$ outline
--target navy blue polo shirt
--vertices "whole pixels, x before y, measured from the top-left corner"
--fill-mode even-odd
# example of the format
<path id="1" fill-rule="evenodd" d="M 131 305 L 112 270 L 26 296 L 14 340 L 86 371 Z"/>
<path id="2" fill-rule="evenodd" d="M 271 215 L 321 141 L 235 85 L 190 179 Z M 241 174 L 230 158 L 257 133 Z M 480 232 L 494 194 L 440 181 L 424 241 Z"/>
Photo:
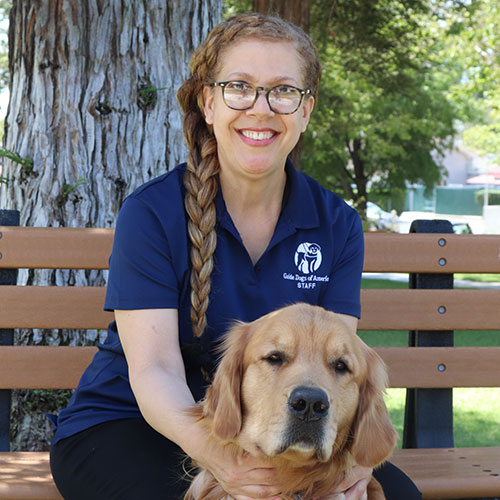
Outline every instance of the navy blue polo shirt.
<path id="1" fill-rule="evenodd" d="M 235 320 L 251 321 L 280 307 L 297 302 L 311 303 L 336 312 L 360 317 L 360 284 L 363 261 L 363 232 L 358 214 L 341 199 L 304 174 L 296 171 L 291 162 L 286 162 L 287 186 L 282 212 L 270 244 L 258 262 L 254 265 L 227 210 L 220 189 L 216 198 L 217 220 L 217 238 L 209 306 L 207 313 L 208 326 L 202 338 L 205 344 L 215 342 Z M 193 342 L 190 314 L 190 267 L 183 180 L 186 166 L 182 164 L 175 169 L 143 185 L 126 199 L 118 216 L 111 258 L 105 310 L 130 309 L 175 308 L 179 310 L 179 331 L 181 347 L 187 349 Z M 116 322 L 109 324 L 107 339 L 84 374 L 67 408 L 59 413 L 55 441 L 107 420 L 141 416 L 129 384 L 127 365 L 117 332 Z M 196 356 L 185 356 L 188 383 L 196 400 L 203 396 L 206 384 L 203 380 Z"/>

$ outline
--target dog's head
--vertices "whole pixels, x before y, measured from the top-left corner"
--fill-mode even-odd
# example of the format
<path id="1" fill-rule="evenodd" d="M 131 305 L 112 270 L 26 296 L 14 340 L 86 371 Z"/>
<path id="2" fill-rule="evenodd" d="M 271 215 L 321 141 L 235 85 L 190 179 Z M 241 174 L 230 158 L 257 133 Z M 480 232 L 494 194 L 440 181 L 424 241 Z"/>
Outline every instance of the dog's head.
<path id="1" fill-rule="evenodd" d="M 385 460 L 395 445 L 396 435 L 383 400 L 383 394 L 387 380 L 384 364 L 377 354 L 359 339 L 336 314 L 315 306 L 296 304 L 269 314 L 251 323 L 236 325 L 224 339 L 223 356 L 203 405 L 204 416 L 211 420 L 213 431 L 218 438 L 229 441 L 234 439 L 243 448 L 252 453 L 271 457 L 282 456 L 292 460 L 311 460 L 325 462 L 348 448 L 357 464 L 367 466 L 375 466 Z"/>

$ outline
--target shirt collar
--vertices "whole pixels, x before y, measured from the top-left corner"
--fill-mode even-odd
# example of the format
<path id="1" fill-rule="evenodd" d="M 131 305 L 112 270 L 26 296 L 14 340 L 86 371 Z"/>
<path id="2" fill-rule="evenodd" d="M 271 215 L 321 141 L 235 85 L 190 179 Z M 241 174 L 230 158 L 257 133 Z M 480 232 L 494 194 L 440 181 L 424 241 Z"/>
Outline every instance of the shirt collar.
<path id="1" fill-rule="evenodd" d="M 319 227 L 319 216 L 317 206 L 319 200 L 315 200 L 308 177 L 296 170 L 290 159 L 287 159 L 285 170 L 287 174 L 287 182 L 289 186 L 289 195 L 283 208 L 282 217 L 295 228 L 306 229 Z"/>
<path id="2" fill-rule="evenodd" d="M 317 203 L 312 192 L 310 184 L 307 176 L 297 171 L 290 159 L 286 159 L 285 170 L 287 177 L 287 194 L 284 198 L 284 205 L 282 211 L 280 221 L 290 228 L 301 229 L 306 229 L 319 227 L 319 215 L 317 209 Z M 219 188 L 215 200 L 218 222 L 224 227 L 232 232 L 237 232 L 225 204 L 219 184 Z"/>

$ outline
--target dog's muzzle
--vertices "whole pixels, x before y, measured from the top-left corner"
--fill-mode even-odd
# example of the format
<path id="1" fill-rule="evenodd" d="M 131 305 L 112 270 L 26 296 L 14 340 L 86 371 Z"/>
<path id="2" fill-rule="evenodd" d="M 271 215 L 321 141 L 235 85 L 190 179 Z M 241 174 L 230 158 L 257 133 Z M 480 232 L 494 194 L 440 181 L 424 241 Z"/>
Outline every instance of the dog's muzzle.
<path id="1" fill-rule="evenodd" d="M 325 430 L 327 418 L 329 414 L 330 406 L 327 394 L 321 389 L 313 387 L 299 386 L 292 391 L 287 401 L 288 411 L 287 423 L 279 453 L 284 452 L 289 449 L 301 450 L 305 452 L 310 451 L 314 451 L 318 459 L 322 461 L 326 459 L 327 450 L 324 447 Z"/>

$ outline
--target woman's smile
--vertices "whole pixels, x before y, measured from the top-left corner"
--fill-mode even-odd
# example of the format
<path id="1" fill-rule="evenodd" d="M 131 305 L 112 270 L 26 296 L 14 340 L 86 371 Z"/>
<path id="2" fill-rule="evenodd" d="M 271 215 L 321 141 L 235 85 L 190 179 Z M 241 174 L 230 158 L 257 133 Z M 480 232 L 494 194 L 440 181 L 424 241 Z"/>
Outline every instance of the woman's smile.
<path id="1" fill-rule="evenodd" d="M 241 129 L 237 132 L 242 136 L 242 140 L 246 143 L 253 146 L 264 146 L 269 144 L 275 140 L 279 135 L 276 131 L 269 129 Z"/>

